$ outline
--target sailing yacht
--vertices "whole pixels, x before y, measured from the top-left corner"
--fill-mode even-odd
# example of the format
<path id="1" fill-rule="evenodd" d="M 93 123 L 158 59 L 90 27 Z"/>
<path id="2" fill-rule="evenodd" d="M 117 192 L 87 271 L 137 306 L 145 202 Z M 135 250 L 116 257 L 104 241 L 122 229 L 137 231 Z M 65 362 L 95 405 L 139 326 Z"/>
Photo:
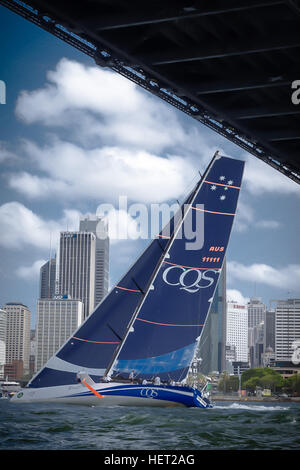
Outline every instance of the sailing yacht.
<path id="1" fill-rule="evenodd" d="M 194 357 L 219 279 L 236 211 L 244 167 L 244 161 L 222 156 L 217 151 L 205 172 L 176 214 L 144 251 L 134 264 L 79 328 L 21 391 L 13 396 L 11 400 L 16 403 L 35 402 L 56 402 L 102 406 L 120 405 L 133 406 L 179 406 L 208 408 L 213 407 L 204 390 L 184 385 L 191 363 Z M 203 234 L 196 244 L 191 240 L 191 226 L 195 235 Z"/>

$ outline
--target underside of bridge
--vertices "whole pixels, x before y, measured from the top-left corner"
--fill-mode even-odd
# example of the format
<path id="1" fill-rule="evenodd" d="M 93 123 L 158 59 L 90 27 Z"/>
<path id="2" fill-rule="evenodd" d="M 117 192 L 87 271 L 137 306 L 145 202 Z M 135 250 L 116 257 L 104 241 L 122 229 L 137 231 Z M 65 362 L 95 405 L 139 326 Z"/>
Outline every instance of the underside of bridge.
<path id="1" fill-rule="evenodd" d="M 296 98 L 300 101 L 300 60 L 300 0 L 203 0 L 166 0 L 143 2 L 139 0 L 86 0 L 78 2 L 71 0 L 36 0 L 23 2 L 19 0 L 0 0 L 1 4 L 65 41 L 92 57 L 99 66 L 109 67 L 163 99 L 280 171 L 296 182 L 300 182 L 300 107 Z"/>

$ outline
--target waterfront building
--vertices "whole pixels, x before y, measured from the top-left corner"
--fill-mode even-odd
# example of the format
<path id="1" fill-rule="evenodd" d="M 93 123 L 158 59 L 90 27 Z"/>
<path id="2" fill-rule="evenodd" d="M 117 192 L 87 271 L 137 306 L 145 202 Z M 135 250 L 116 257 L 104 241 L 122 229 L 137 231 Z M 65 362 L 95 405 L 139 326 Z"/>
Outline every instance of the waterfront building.
<path id="1" fill-rule="evenodd" d="M 63 295 L 68 295 L 73 299 L 77 299 L 82 301 L 84 305 L 84 318 L 87 318 L 94 308 L 95 292 L 95 265 L 96 237 L 94 233 L 88 232 L 61 232 L 60 236 L 59 255 L 59 263 L 58 290 L 58 294 Z"/>
<path id="2" fill-rule="evenodd" d="M 31 314 L 29 308 L 24 304 L 17 302 L 8 302 L 3 306 L 3 310 L 7 313 L 6 346 L 6 360 L 5 358 L 6 365 L 14 364 L 18 364 L 17 369 L 13 367 L 13 370 L 17 370 L 17 374 L 20 375 L 20 361 L 22 361 L 23 368 L 23 372 L 26 376 L 29 372 L 30 342 L 30 324 Z M 19 379 L 21 377 L 15 377 L 15 379 Z"/>
<path id="3" fill-rule="evenodd" d="M 293 344 L 296 340 L 300 340 L 300 299 L 289 299 L 283 300 L 272 301 L 277 303 L 275 310 L 275 357 L 276 361 L 291 361 L 294 350 L 293 348 Z"/>
<path id="4" fill-rule="evenodd" d="M 6 378 L 4 376 L 5 354 L 6 356 L 6 340 L 7 320 L 7 314 L 5 310 L 0 309 L 0 379 Z"/>
<path id="5" fill-rule="evenodd" d="M 248 311 L 248 328 L 252 328 L 265 321 L 266 304 L 262 303 L 260 298 L 252 297 L 254 298 L 250 298 L 250 300 L 247 305 Z"/>
<path id="6" fill-rule="evenodd" d="M 37 315 L 36 338 L 36 354 L 35 369 L 38 370 L 44 365 L 75 331 L 79 327 L 83 320 L 84 303 L 79 300 L 74 300 L 65 296 L 57 296 L 57 298 L 51 299 L 39 299 L 37 302 Z"/>
<path id="7" fill-rule="evenodd" d="M 24 371 L 23 362 L 23 360 L 13 360 L 9 363 L 6 363 L 4 367 L 4 377 L 9 381 L 19 381 L 25 375 L 28 373 Z"/>
<path id="8" fill-rule="evenodd" d="M 236 348 L 234 345 L 226 344 L 225 352 L 226 356 L 226 362 L 225 369 L 231 376 L 233 373 L 233 364 L 236 360 Z"/>
<path id="9" fill-rule="evenodd" d="M 92 232 L 96 237 L 95 260 L 95 276 L 94 299 L 94 307 L 96 307 L 103 298 L 107 295 L 109 287 L 109 246 L 108 225 L 104 220 L 97 216 L 93 217 L 89 216 L 81 220 L 80 221 L 79 232 Z"/>
<path id="10" fill-rule="evenodd" d="M 56 257 L 46 262 L 40 269 L 40 294 L 39 298 L 43 299 L 44 298 L 53 298 L 55 294 L 56 284 Z"/>
<path id="11" fill-rule="evenodd" d="M 232 363 L 233 371 L 233 375 L 237 375 L 238 376 L 242 375 L 242 374 L 245 370 L 249 369 L 249 365 L 248 361 L 236 361 Z"/>
<path id="12" fill-rule="evenodd" d="M 215 371 L 220 373 L 225 370 L 226 366 L 225 350 L 226 342 L 226 260 L 224 262 L 218 285 L 212 303 L 211 308 L 201 335 L 197 356 L 201 358 L 200 367 L 201 373 L 206 374 Z"/>
<path id="13" fill-rule="evenodd" d="M 227 302 L 226 337 L 226 344 L 231 346 L 235 346 L 236 354 L 236 361 L 241 362 L 248 363 L 248 316 L 247 305 L 230 301 L 232 302 Z"/>

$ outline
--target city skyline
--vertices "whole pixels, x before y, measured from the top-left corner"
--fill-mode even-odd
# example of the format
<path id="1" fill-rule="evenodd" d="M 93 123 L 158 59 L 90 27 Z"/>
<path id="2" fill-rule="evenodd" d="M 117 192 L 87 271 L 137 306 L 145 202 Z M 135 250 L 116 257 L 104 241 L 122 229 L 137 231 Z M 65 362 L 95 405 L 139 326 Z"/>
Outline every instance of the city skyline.
<path id="1" fill-rule="evenodd" d="M 109 71 L 96 66 L 92 60 L 16 15 L 1 7 L 1 20 L 3 39 L 3 69 L 0 79 L 6 83 L 7 95 L 6 104 L 0 105 L 1 135 L 0 157 L 1 169 L 1 197 L 0 212 L 2 227 L 0 240 L 1 260 L 1 281 L 0 304 L 16 300 L 27 305 L 32 313 L 32 326 L 36 320 L 36 300 L 38 296 L 40 266 L 54 256 L 60 231 L 77 230 L 79 220 L 87 214 L 96 214 L 98 205 L 106 203 L 116 205 L 119 195 L 126 195 L 131 203 L 177 202 L 199 176 L 217 149 L 223 154 L 246 161 L 245 176 L 227 258 L 227 287 L 229 295 L 239 301 L 253 296 L 255 292 L 267 305 L 271 299 L 300 298 L 300 270 L 298 236 L 300 225 L 298 211 L 300 191 L 298 185 L 270 167 L 125 79 Z M 113 240 L 111 244 L 110 283 L 111 288 L 138 256 L 148 242 L 139 240 Z M 124 223 L 134 223 L 133 219 L 124 213 Z M 25 45 L 21 40 L 22 34 L 29 39 Z M 47 49 L 47 59 L 42 58 Z"/>
<path id="2" fill-rule="evenodd" d="M 285 364 L 288 368 L 298 364 L 296 351 L 299 346 L 300 316 L 300 299 L 278 300 L 273 310 L 268 311 L 258 298 L 251 298 L 247 304 L 229 301 L 225 305 L 223 296 L 225 281 L 224 276 L 214 298 L 212 313 L 207 323 L 199 344 L 197 356 L 200 362 L 200 372 L 206 375 L 225 372 L 237 375 L 238 365 L 244 370 L 248 368 L 267 367 L 281 367 Z M 51 299 L 37 299 L 38 318 L 34 337 L 30 328 L 30 312 L 25 305 L 12 302 L 7 303 L 0 311 L 0 330 L 0 379 L 5 367 L 8 374 L 15 379 L 20 379 L 22 374 L 27 375 L 30 367 L 35 363 L 35 372 L 39 371 L 44 364 L 65 344 L 68 339 L 80 326 L 84 320 L 84 304 L 79 300 L 74 300 L 68 295 L 56 295 Z M 35 348 L 29 353 L 29 348 L 34 338 Z M 261 312 L 253 312 L 253 304 Z M 223 324 L 216 327 L 222 316 Z"/>

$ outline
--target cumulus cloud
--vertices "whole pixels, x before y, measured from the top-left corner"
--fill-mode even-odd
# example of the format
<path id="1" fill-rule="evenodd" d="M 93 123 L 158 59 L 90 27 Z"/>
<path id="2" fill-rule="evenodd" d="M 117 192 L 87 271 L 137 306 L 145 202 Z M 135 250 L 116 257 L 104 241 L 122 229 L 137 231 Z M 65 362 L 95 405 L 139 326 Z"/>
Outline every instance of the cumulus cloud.
<path id="1" fill-rule="evenodd" d="M 57 65 L 56 69 L 48 72 L 46 85 L 42 88 L 32 91 L 23 91 L 18 98 L 16 109 L 17 116 L 28 124 L 41 123 L 49 127 L 61 127 L 68 128 L 76 139 L 86 142 L 92 138 L 104 145 L 108 142 L 114 141 L 116 145 L 121 143 L 130 146 L 135 145 L 153 151 L 157 151 L 167 146 L 181 143 L 185 137 L 183 129 L 179 124 L 175 114 L 163 101 L 154 98 L 132 82 L 113 72 L 94 66 L 88 66 L 63 58 Z M 172 132 L 165 131 L 174 129 Z"/>
<path id="2" fill-rule="evenodd" d="M 7 147 L 7 143 L 3 141 L 0 141 L 0 163 L 6 162 L 5 163 L 9 162 L 9 163 L 13 161 L 14 162 L 18 160 L 18 156 L 14 153 L 10 151 Z"/>
<path id="3" fill-rule="evenodd" d="M 253 156 L 245 155 L 246 161 L 244 175 L 244 181 L 243 186 L 253 195 L 257 195 L 259 196 L 265 193 L 294 194 L 300 197 L 300 189 L 298 184 L 280 172 L 264 162 Z"/>
<path id="4" fill-rule="evenodd" d="M 235 280 L 256 282 L 265 284 L 269 286 L 285 289 L 299 289 L 300 281 L 300 264 L 290 264 L 279 269 L 266 264 L 262 264 L 257 263 L 249 265 L 248 266 L 235 261 L 227 261 L 227 270 L 229 279 L 232 283 Z"/>
<path id="5" fill-rule="evenodd" d="M 46 166 L 44 176 L 24 172 L 11 178 L 11 183 L 17 190 L 17 183 L 24 183 L 24 192 L 31 197 L 52 195 L 50 189 L 69 195 L 74 192 L 73 177 L 84 161 L 86 177 L 110 173 L 116 171 L 117 180 L 125 180 L 131 173 L 136 182 L 145 180 L 145 173 L 151 171 L 156 179 L 159 166 L 162 166 L 162 178 L 158 180 L 160 186 L 165 175 L 164 166 L 169 166 L 171 171 L 170 180 L 176 185 L 172 172 L 182 173 L 183 163 L 188 166 L 183 176 L 192 169 L 194 174 L 205 166 L 217 148 L 215 144 L 208 144 L 208 139 L 204 138 L 203 128 L 191 122 L 190 127 L 184 127 L 178 118 L 175 109 L 123 77 L 111 71 L 94 66 L 89 66 L 64 58 L 58 62 L 55 69 L 48 72 L 45 85 L 37 90 L 21 92 L 17 101 L 16 110 L 17 116 L 28 124 L 43 124 L 47 129 L 68 131 L 68 137 L 73 143 L 73 150 L 63 139 L 47 147 L 40 148 L 43 167 L 48 159 L 49 167 L 53 156 L 53 165 L 59 171 L 55 156 L 58 151 L 62 159 L 62 172 L 58 175 L 53 175 L 53 170 Z M 261 195 L 267 192 L 300 195 L 299 186 L 284 175 L 253 156 L 246 154 L 241 156 L 246 160 L 243 188 L 254 195 Z M 69 150 L 74 152 L 73 158 L 64 154 Z M 145 169 L 140 167 L 140 160 L 146 161 Z M 83 159 L 78 156 L 88 150 L 87 156 Z M 169 156 L 162 161 L 162 152 Z M 133 171 L 135 161 L 137 165 L 137 172 Z M 78 187 L 78 177 L 74 182 Z"/>
<path id="6" fill-rule="evenodd" d="M 241 304 L 245 304 L 249 302 L 249 298 L 244 296 L 239 290 L 235 289 L 227 289 L 226 292 L 227 301 L 236 302 L 240 303 Z"/>
<path id="7" fill-rule="evenodd" d="M 79 224 L 80 212 L 75 210 L 63 210 L 63 216 L 58 220 L 47 220 L 41 217 L 25 206 L 17 201 L 13 201 L 0 206 L 1 233 L 0 240 L 0 245 L 5 248 L 21 250 L 26 246 L 31 246 L 42 249 L 49 249 L 50 241 L 52 238 L 53 247 L 58 242 L 59 232 L 67 229 L 75 231 Z"/>
<path id="8" fill-rule="evenodd" d="M 79 231 L 80 220 L 88 215 L 74 209 L 64 209 L 61 217 L 56 220 L 43 218 L 21 203 L 15 201 L 3 204 L 0 208 L 0 217 L 2 230 L 0 238 L 0 246 L 8 249 L 17 250 L 21 250 L 29 246 L 44 250 L 49 250 L 50 244 L 54 250 L 57 248 L 61 231 Z M 147 239 L 148 231 L 144 232 L 144 227 L 139 227 L 139 219 L 134 217 L 129 213 L 121 209 L 119 210 L 111 205 L 106 206 L 110 206 L 107 211 L 96 211 L 98 216 L 104 218 L 108 225 L 110 241 L 114 243 L 141 238 Z M 18 276 L 25 277 L 34 271 L 37 265 L 18 270 Z"/>
<path id="9" fill-rule="evenodd" d="M 23 142 L 23 149 L 28 156 L 45 175 L 34 175 L 28 172 L 15 173 L 10 175 L 9 184 L 13 188 L 32 198 L 48 198 L 54 195 L 72 200 L 81 199 L 106 200 L 115 199 L 120 195 L 125 195 L 131 199 L 145 202 L 167 200 L 175 197 L 184 192 L 188 181 L 194 176 L 195 172 L 193 166 L 182 158 L 177 156 L 166 158 L 141 150 L 130 150 L 118 147 L 106 147 L 87 150 L 68 142 L 64 142 L 57 139 L 49 145 L 41 147 L 30 141 Z"/>
<path id="10" fill-rule="evenodd" d="M 17 101 L 16 115 L 28 124 L 43 124 L 48 130 L 67 130 L 69 143 L 63 136 L 54 138 L 46 145 L 40 146 L 28 141 L 23 144 L 23 152 L 35 163 L 37 171 L 24 171 L 10 175 L 9 182 L 11 187 L 32 198 L 50 198 L 53 194 L 74 200 L 78 198 L 93 199 L 112 197 L 123 194 L 138 201 L 162 201 L 179 196 L 188 182 L 206 165 L 216 149 L 215 145 L 208 145 L 201 128 L 192 122 L 188 128 L 183 126 L 173 108 L 118 74 L 95 66 L 89 66 L 63 58 L 53 70 L 48 72 L 46 84 L 40 89 L 21 92 Z M 250 155 L 242 155 L 247 161 L 245 168 L 245 189 L 252 194 L 259 195 L 264 192 L 299 193 L 299 187 L 279 172 Z M 238 221 L 235 227 L 237 231 L 242 231 L 249 225 L 251 213 L 240 207 Z M 262 228 L 275 227 L 273 220 L 257 226 Z"/>
<path id="11" fill-rule="evenodd" d="M 40 259 L 35 261 L 34 261 L 32 265 L 26 266 L 20 266 L 16 271 L 16 275 L 21 278 L 25 280 L 31 281 L 33 279 L 37 279 L 40 273 L 40 267 L 46 263 L 46 260 Z"/>
<path id="12" fill-rule="evenodd" d="M 41 145 L 28 141 L 24 141 L 20 151 L 24 153 L 28 162 L 34 166 L 36 170 L 26 168 L 9 176 L 9 186 L 30 198 L 50 198 L 53 194 L 69 199 L 108 199 L 123 194 L 136 201 L 153 202 L 163 201 L 180 196 L 189 182 L 202 171 L 217 149 L 216 144 L 210 145 L 198 125 L 182 126 L 175 109 L 123 77 L 111 71 L 94 66 L 88 66 L 63 58 L 57 65 L 56 69 L 48 72 L 46 84 L 41 89 L 21 92 L 17 101 L 16 114 L 26 124 L 42 124 L 46 130 L 57 134 L 54 137 L 47 133 L 48 144 Z"/>

